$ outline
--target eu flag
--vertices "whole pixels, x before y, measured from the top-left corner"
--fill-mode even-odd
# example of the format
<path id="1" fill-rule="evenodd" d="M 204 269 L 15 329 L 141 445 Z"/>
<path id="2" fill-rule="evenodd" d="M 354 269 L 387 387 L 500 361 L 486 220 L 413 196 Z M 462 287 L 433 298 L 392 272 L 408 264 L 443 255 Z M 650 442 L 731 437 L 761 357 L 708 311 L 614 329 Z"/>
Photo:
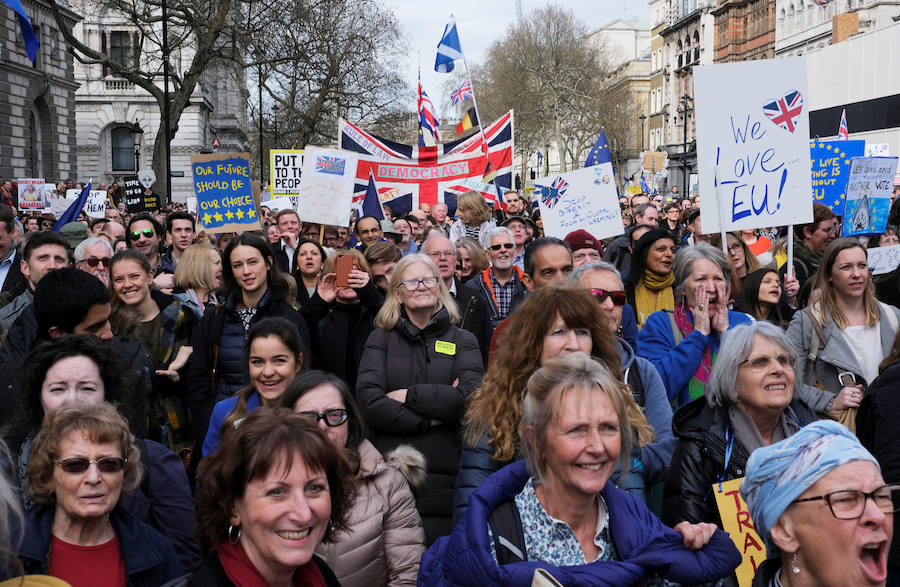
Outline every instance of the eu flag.
<path id="1" fill-rule="evenodd" d="M 76 201 L 73 202 L 59 218 L 52 228 L 53 232 L 58 233 L 65 224 L 77 221 L 78 216 L 81 212 L 86 204 L 92 187 L 92 177 L 84 187 Z"/>
<path id="2" fill-rule="evenodd" d="M 380 220 L 385 219 L 384 212 L 382 207 L 373 175 L 370 170 L 368 186 L 362 206 L 362 214 L 365 216 L 372 216 Z"/>
<path id="3" fill-rule="evenodd" d="M 604 163 L 611 162 L 612 160 L 605 131 L 601 131 L 598 139 L 591 150 L 585 162 L 584 167 L 588 167 Z"/>
<path id="4" fill-rule="evenodd" d="M 4 4 L 8 6 L 17 14 L 23 38 L 28 56 L 31 61 L 35 61 L 40 44 L 33 27 L 20 1 L 21 0 L 0 0 Z"/>

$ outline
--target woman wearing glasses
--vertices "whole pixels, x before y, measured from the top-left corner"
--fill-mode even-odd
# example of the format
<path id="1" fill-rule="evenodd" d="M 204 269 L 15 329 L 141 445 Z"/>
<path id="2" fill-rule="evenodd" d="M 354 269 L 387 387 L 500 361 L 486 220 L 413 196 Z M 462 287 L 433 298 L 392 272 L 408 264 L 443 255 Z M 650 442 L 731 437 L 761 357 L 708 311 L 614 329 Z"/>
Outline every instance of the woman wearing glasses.
<path id="1" fill-rule="evenodd" d="M 474 335 L 456 326 L 458 311 L 434 263 L 427 255 L 413 254 L 405 257 L 396 265 L 390 281 L 387 300 L 376 317 L 377 327 L 368 340 L 360 363 L 356 389 L 361 411 L 370 431 L 370 439 L 381 453 L 409 443 L 425 455 L 428 471 L 423 489 L 417 493 L 417 508 L 422 517 L 428 545 L 451 530 L 453 489 L 458 466 L 460 422 L 469 396 L 482 382 L 482 355 Z"/>
<path id="2" fill-rule="evenodd" d="M 797 358 L 793 347 L 783 331 L 769 322 L 762 321 L 735 327 L 724 335 L 717 361 L 706 385 L 705 395 L 679 409 L 673 420 L 673 430 L 679 441 L 664 484 L 663 521 L 671 527 L 685 521 L 692 523 L 709 522 L 722 526 L 713 492 L 715 483 L 743 477 L 749 455 L 756 449 L 783 440 L 816 419 L 815 414 L 804 404 L 796 399 L 799 380 L 795 372 Z"/>
<path id="3" fill-rule="evenodd" d="M 893 516 L 900 499 L 900 486 L 885 484 L 878 462 L 845 427 L 833 421 L 821 420 L 807 426 L 789 438 L 755 451 L 747 462 L 747 471 L 741 489 L 756 529 L 767 545 L 769 558 L 758 567 L 753 583 L 754 587 L 847 586 L 880 586 L 896 584 L 895 570 L 888 562 L 888 550 L 893 534 Z"/>
<path id="4" fill-rule="evenodd" d="M 25 574 L 47 574 L 64 580 L 75 587 L 96 585 L 101 576 L 108 585 L 158 586 L 181 575 L 183 571 L 170 541 L 151 527 L 137 520 L 120 505 L 122 495 L 139 487 L 143 471 L 140 456 L 126 422 L 113 406 L 102 402 L 96 404 L 78 403 L 62 407 L 48 414 L 32 446 L 25 489 L 28 495 L 39 506 L 29 510 L 26 518 L 24 539 L 18 552 Z"/>
<path id="5" fill-rule="evenodd" d="M 631 269 L 626 280 L 625 287 L 629 302 L 635 311 L 638 327 L 642 328 L 651 313 L 663 310 L 672 310 L 675 306 L 673 287 L 674 280 L 673 271 L 676 247 L 673 238 L 664 230 L 655 228 L 642 235 L 635 246 Z"/>
<path id="6" fill-rule="evenodd" d="M 340 378 L 332 374 L 317 370 L 300 374 L 282 395 L 281 404 L 308 418 L 322 429 L 338 450 L 344 451 L 356 476 L 357 490 L 345 520 L 346 529 L 336 534 L 331 544 L 318 546 L 316 551 L 335 573 L 343 587 L 370 587 L 390 585 L 415 585 L 421 556 L 424 551 L 424 533 L 409 483 L 421 483 L 425 475 L 425 461 L 421 454 L 410 446 L 400 446 L 383 456 L 364 436 L 364 425 L 349 388 Z"/>

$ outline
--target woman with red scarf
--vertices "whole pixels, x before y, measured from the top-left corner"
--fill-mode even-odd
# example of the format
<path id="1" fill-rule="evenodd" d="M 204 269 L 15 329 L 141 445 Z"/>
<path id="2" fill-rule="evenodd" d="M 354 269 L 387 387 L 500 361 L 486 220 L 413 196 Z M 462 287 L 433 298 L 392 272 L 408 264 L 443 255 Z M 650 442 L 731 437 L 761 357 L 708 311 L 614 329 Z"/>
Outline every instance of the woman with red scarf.
<path id="1" fill-rule="evenodd" d="M 346 458 L 308 418 L 285 408 L 259 408 L 253 411 L 234 428 L 224 431 L 219 449 L 201 463 L 197 486 L 197 522 L 200 535 L 212 545 L 213 550 L 200 567 L 180 584 L 190 586 L 230 586 L 243 587 L 292 586 L 333 587 L 339 584 L 332 571 L 314 552 L 320 542 L 330 540 L 336 532 L 344 528 L 344 518 L 352 500 L 353 476 Z"/>

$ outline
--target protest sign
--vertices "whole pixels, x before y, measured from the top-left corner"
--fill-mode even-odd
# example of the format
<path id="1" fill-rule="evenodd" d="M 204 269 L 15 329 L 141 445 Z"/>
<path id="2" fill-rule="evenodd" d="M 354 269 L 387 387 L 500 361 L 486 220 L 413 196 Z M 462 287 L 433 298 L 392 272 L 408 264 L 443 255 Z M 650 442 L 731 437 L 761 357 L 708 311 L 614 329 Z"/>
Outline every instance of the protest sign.
<path id="1" fill-rule="evenodd" d="M 18 208 L 20 211 L 39 210 L 43 210 L 46 206 L 46 199 L 44 193 L 44 179 L 38 178 L 21 178 L 17 180 L 18 188 Z"/>
<path id="2" fill-rule="evenodd" d="M 304 150 L 278 149 L 271 149 L 270 154 L 270 188 L 272 200 L 283 196 L 296 196 L 300 194 L 300 179 L 302 174 Z"/>
<path id="3" fill-rule="evenodd" d="M 138 172 L 138 177 L 141 183 L 145 188 L 150 189 L 156 181 L 156 177 L 155 172 L 151 169 L 143 169 Z"/>
<path id="4" fill-rule="evenodd" d="M 846 189 L 845 212 L 842 227 L 842 236 L 852 236 L 884 233 L 891 203 L 891 194 L 898 161 L 898 157 L 858 157 L 851 160 Z"/>
<path id="5" fill-rule="evenodd" d="M 738 491 L 743 478 L 737 478 L 726 482 L 713 484 L 713 492 L 722 522 L 722 527 L 732 540 L 742 556 L 742 561 L 735 571 L 740 587 L 750 587 L 757 568 L 766 558 L 765 544 L 756 531 L 746 504 Z"/>
<path id="6" fill-rule="evenodd" d="M 125 176 L 122 182 L 127 213 L 136 213 L 148 210 L 154 210 L 158 208 L 158 205 L 152 208 L 147 206 L 144 197 L 144 189 L 138 176 Z M 152 199 L 157 200 L 157 198 Z"/>
<path id="7" fill-rule="evenodd" d="M 194 188 L 200 213 L 198 219 L 206 229 L 217 233 L 228 232 L 242 232 L 260 229 L 259 215 L 252 192 L 249 161 L 249 153 L 223 153 L 217 154 L 191 155 Z"/>
<path id="8" fill-rule="evenodd" d="M 864 140 L 836 140 L 834 141 L 810 141 L 810 150 L 813 202 L 828 206 L 836 215 L 843 216 L 846 184 L 851 158 L 862 156 L 866 145 Z"/>
<path id="9" fill-rule="evenodd" d="M 805 57 L 698 66 L 694 68 L 695 116 L 703 229 L 706 233 L 812 222 L 812 192 L 809 157 L 809 130 Z M 722 88 L 729 88 L 727 99 L 722 93 Z"/>
<path id="10" fill-rule="evenodd" d="M 72 203 L 78 199 L 79 190 L 67 190 L 65 194 L 59 194 L 47 197 L 47 207 L 45 208 L 45 212 L 49 212 L 58 218 L 67 210 Z M 74 195 L 70 195 L 69 192 L 75 192 Z"/>
<path id="11" fill-rule="evenodd" d="M 863 155 L 866 157 L 887 156 L 890 156 L 890 145 L 887 143 L 870 143 L 865 145 L 865 151 Z"/>
<path id="12" fill-rule="evenodd" d="M 267 207 L 274 213 L 276 213 L 286 209 L 294 209 L 294 206 L 290 197 L 282 197 L 280 198 L 276 198 L 272 200 L 261 202 L 261 206 Z"/>
<path id="13" fill-rule="evenodd" d="M 303 169 L 301 180 L 301 191 L 297 211 L 302 221 L 328 225 L 346 226 L 350 216 L 357 171 L 357 153 L 335 149 L 327 149 L 319 147 L 307 147 L 305 151 Z"/>
<path id="14" fill-rule="evenodd" d="M 104 190 L 90 190 L 86 203 L 84 207 L 84 212 L 91 218 L 105 218 L 105 213 L 107 205 L 108 193 Z"/>
<path id="15" fill-rule="evenodd" d="M 867 249 L 868 266 L 874 275 L 879 275 L 887 273 L 896 269 L 900 264 L 900 245 L 889 245 L 891 246 L 871 247 Z"/>
<path id="16" fill-rule="evenodd" d="M 579 229 L 585 229 L 597 239 L 623 234 L 624 230 L 622 222 L 614 177 L 611 163 L 607 162 L 570 172 L 546 177 L 535 180 L 535 192 L 537 193 L 545 235 L 563 238 L 572 231 Z"/>

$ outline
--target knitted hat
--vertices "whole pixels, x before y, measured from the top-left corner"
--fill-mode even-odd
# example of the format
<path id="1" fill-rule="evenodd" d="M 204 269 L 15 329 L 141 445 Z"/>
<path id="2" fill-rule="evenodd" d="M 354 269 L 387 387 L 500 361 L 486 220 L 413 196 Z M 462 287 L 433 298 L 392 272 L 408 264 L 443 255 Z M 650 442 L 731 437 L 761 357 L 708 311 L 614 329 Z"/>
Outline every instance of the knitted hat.
<path id="1" fill-rule="evenodd" d="M 603 253 L 603 248 L 599 241 L 584 229 L 579 229 L 567 234 L 564 240 L 570 247 L 573 253 L 580 249 L 593 249 L 597 251 L 602 255 Z"/>
<path id="2" fill-rule="evenodd" d="M 61 227 L 58 234 L 66 243 L 69 250 L 74 250 L 80 243 L 88 237 L 88 231 L 84 224 L 80 222 L 70 222 Z"/>

